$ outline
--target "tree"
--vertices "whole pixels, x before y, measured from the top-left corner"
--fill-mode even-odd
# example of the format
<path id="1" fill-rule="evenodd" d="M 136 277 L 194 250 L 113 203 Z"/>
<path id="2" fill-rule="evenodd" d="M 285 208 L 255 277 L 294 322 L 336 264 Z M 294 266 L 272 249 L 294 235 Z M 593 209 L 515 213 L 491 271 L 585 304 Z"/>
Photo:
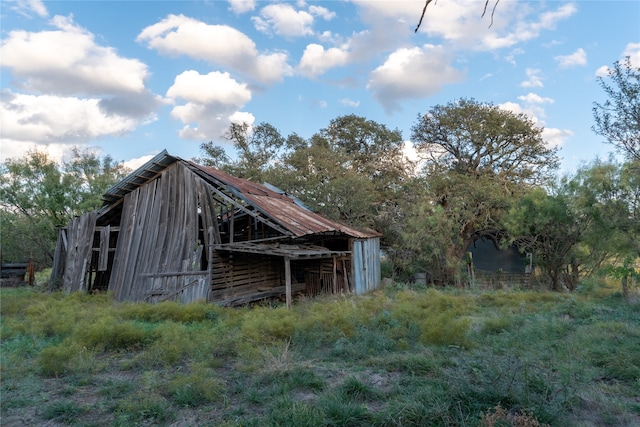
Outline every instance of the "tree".
<path id="1" fill-rule="evenodd" d="M 551 289 L 560 290 L 562 282 L 570 291 L 578 285 L 580 278 L 604 271 L 615 272 L 616 276 L 623 272 L 630 272 L 629 267 L 640 255 L 640 169 L 630 163 L 620 165 L 612 161 L 604 162 L 597 159 L 590 164 L 583 166 L 572 176 L 565 177 L 552 187 L 550 194 L 539 188 L 523 196 L 511 210 L 504 222 L 508 231 L 524 250 L 532 252 L 550 279 Z"/>
<path id="2" fill-rule="evenodd" d="M 115 162 L 108 156 L 101 158 L 92 153 L 74 150 L 72 159 L 61 164 L 56 163 L 45 151 L 31 150 L 23 158 L 9 159 L 0 166 L 0 212 L 2 223 L 0 231 L 4 258 L 19 260 L 27 259 L 31 252 L 38 268 L 48 266 L 53 258 L 54 247 L 57 236 L 57 228 L 66 226 L 70 219 L 87 211 L 98 208 L 102 204 L 101 197 L 107 189 L 123 177 L 126 171 L 123 165 Z"/>
<path id="3" fill-rule="evenodd" d="M 236 158 L 232 160 L 221 146 L 215 146 L 212 141 L 200 145 L 203 157 L 194 160 L 206 166 L 211 166 L 224 171 L 234 176 L 251 180 L 260 183 L 265 181 L 268 173 L 278 162 L 286 150 L 286 139 L 280 134 L 279 130 L 270 124 L 264 122 L 254 126 L 244 123 L 232 123 L 223 136 L 224 139 L 232 143 L 236 153 Z"/>
<path id="4" fill-rule="evenodd" d="M 447 216 L 447 223 L 456 224 L 447 240 L 448 248 L 443 249 L 449 259 L 445 280 L 453 281 L 458 269 L 452 268 L 451 260 L 461 260 L 472 242 L 481 237 L 501 232 L 500 220 L 506 213 L 514 200 L 531 188 L 544 183 L 551 177 L 558 164 L 557 149 L 548 147 L 542 139 L 542 130 L 523 114 L 518 114 L 470 99 L 462 99 L 443 106 L 437 105 L 418 119 L 412 130 L 412 139 L 424 162 L 423 174 L 427 188 L 426 196 L 418 204 L 427 204 L 428 210 L 417 206 L 411 215 L 424 215 L 434 211 Z M 420 236 L 426 239 L 436 230 L 426 229 Z M 441 265 L 432 268 L 445 268 Z"/>
<path id="5" fill-rule="evenodd" d="M 565 194 L 555 194 L 549 195 L 541 188 L 536 188 L 519 199 L 518 203 L 512 208 L 505 222 L 508 232 L 514 237 L 521 249 L 534 254 L 536 260 L 543 268 L 550 281 L 550 288 L 557 291 L 561 290 L 561 275 L 566 266 L 571 265 L 573 275 L 578 275 L 577 262 L 572 254 L 592 219 L 587 215 L 580 215 L 571 207 L 571 199 Z M 567 280 L 570 289 L 574 288 L 578 280 Z"/>
<path id="6" fill-rule="evenodd" d="M 606 138 L 606 142 L 611 144 L 629 160 L 640 161 L 640 68 L 632 66 L 630 56 L 623 61 L 619 61 L 615 63 L 613 68 L 609 70 L 607 77 L 612 81 L 610 85 L 604 77 L 598 77 L 598 82 L 609 98 L 603 104 L 594 102 L 593 111 L 595 123 L 592 127 L 593 132 Z"/>
<path id="7" fill-rule="evenodd" d="M 332 119 L 328 126 L 311 137 L 307 144 L 299 144 L 300 140 L 296 139 L 298 143 L 285 159 L 290 178 L 287 184 L 283 183 L 289 191 L 307 203 L 315 210 L 331 218 L 357 226 L 376 227 L 376 220 L 397 198 L 397 193 L 408 178 L 411 165 L 403 156 L 403 139 L 400 130 L 390 130 L 384 125 L 360 116 L 347 115 Z"/>

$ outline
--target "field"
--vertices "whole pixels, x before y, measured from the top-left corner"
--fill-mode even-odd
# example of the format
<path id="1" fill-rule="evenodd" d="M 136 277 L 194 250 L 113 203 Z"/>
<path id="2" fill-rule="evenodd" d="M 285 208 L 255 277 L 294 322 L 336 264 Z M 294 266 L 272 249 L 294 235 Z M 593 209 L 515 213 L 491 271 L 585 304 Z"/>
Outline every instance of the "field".
<path id="1" fill-rule="evenodd" d="M 199 303 L 188 305 L 164 303 L 155 306 L 115 303 L 108 295 L 48 294 L 29 289 L 1 289 L 1 426 L 13 426 L 375 426 L 640 426 L 640 302 L 627 300 L 598 283 L 588 283 L 573 294 L 508 290 L 449 290 L 394 284 L 367 295 L 298 300 L 291 311 L 275 303 L 234 309 Z"/>

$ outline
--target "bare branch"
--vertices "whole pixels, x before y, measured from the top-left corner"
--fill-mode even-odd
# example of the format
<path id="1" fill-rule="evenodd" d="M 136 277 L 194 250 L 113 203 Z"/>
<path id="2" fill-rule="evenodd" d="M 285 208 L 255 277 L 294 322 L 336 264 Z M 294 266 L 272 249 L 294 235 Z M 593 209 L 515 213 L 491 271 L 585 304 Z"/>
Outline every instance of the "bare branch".
<path id="1" fill-rule="evenodd" d="M 494 18 L 495 11 L 500 0 L 496 0 L 496 1 L 492 10 L 491 15 L 491 21 L 489 27 L 489 28 L 492 26 Z M 485 3 L 483 12 L 481 16 L 483 19 L 485 15 L 489 1 L 490 0 L 486 0 Z"/>
<path id="2" fill-rule="evenodd" d="M 418 30 L 423 20 L 424 16 L 426 12 L 427 6 L 434 0 L 426 0 L 421 16 L 419 22 L 416 27 L 414 32 L 417 33 Z"/>
<path id="3" fill-rule="evenodd" d="M 415 27 L 415 31 L 416 34 L 420 27 L 426 12 L 427 7 L 433 0 L 426 0 L 420 19 L 416 28 Z M 495 1 L 491 14 L 491 21 L 489 27 L 490 28 L 493 24 L 495 11 L 500 0 L 495 0 Z M 482 15 L 481 17 L 484 17 L 486 13 L 489 1 L 490 0 L 485 0 L 485 3 Z"/>

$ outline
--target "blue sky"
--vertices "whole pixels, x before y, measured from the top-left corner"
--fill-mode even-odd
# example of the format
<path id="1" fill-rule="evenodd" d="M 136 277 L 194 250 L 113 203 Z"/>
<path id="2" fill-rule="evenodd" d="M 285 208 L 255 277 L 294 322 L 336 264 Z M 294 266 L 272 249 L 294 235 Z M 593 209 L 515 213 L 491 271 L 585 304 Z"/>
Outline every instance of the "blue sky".
<path id="1" fill-rule="evenodd" d="M 0 159 L 20 156 L 33 147 L 47 150 L 58 159 L 68 155 L 72 147 L 92 149 L 134 167 L 164 149 L 185 159 L 200 155 L 199 144 L 211 140 L 233 151 L 221 137 L 231 122 L 271 123 L 285 136 L 293 132 L 307 138 L 341 115 L 356 114 L 400 130 L 410 151 L 411 126 L 431 107 L 466 97 L 528 114 L 543 129 L 546 143 L 560 147 L 565 172 L 597 157 L 606 157 L 613 149 L 591 131 L 593 102 L 607 99 L 595 79 L 616 61 L 630 55 L 635 66 L 640 66 L 640 1 L 548 1 L 500 0 L 493 18 L 481 17 L 485 0 L 439 0 L 430 4 L 418 34 L 413 33 L 425 2 L 369 0 L 337 1 L 74 1 L 4 0 L 0 3 L 1 125 Z"/>

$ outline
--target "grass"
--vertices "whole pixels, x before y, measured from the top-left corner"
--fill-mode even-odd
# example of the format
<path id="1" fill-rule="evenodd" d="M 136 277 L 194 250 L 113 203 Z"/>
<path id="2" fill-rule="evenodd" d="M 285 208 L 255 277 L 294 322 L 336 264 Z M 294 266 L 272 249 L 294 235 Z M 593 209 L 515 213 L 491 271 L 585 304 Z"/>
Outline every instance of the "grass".
<path id="1" fill-rule="evenodd" d="M 0 290 L 1 416 L 3 425 L 137 426 L 142 425 L 260 426 L 543 426 L 640 425 L 640 304 L 609 291 L 605 285 L 590 283 L 574 294 L 509 290 L 492 291 L 426 288 L 397 283 L 363 296 L 339 296 L 297 301 L 291 311 L 277 304 L 231 309 L 202 303 L 116 304 L 108 295 L 48 294 L 25 288 Z"/>

